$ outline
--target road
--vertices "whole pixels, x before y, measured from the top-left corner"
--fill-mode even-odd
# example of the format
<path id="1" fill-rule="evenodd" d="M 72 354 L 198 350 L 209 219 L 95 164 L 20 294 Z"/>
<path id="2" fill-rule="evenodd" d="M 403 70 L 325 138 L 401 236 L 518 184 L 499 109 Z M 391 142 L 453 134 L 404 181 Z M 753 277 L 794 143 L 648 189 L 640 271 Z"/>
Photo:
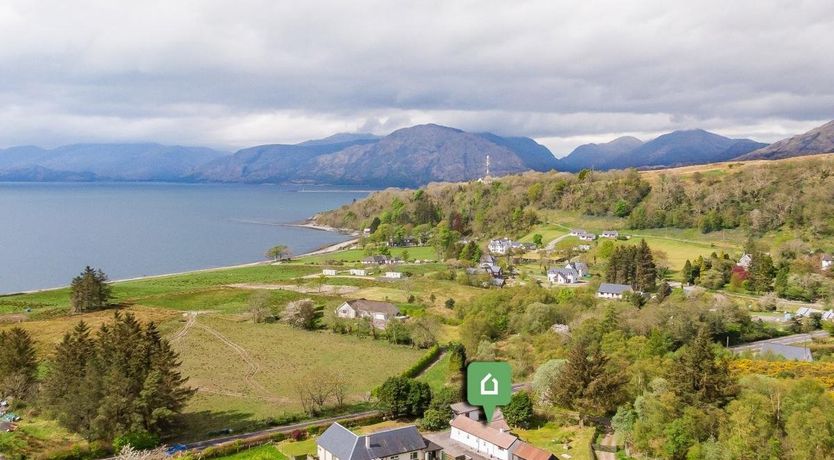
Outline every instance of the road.
<path id="1" fill-rule="evenodd" d="M 731 347 L 729 348 L 735 353 L 739 353 L 747 351 L 759 351 L 763 343 L 771 343 L 784 345 L 788 345 L 796 343 L 808 342 L 817 337 L 827 337 L 829 332 L 823 331 L 816 331 L 811 333 L 796 334 L 777 338 L 759 341 Z"/>

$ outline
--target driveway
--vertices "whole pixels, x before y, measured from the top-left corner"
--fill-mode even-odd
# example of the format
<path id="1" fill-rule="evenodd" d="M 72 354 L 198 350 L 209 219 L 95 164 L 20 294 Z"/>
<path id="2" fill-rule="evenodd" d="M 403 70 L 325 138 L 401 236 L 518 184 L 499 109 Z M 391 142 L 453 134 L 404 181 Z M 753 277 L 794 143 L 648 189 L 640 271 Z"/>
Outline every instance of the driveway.
<path id="1" fill-rule="evenodd" d="M 768 343 L 787 345 L 798 343 L 809 342 L 814 338 L 825 337 L 829 335 L 827 331 L 817 331 L 810 333 L 796 334 L 788 336 L 754 342 L 746 344 L 730 347 L 731 350 L 735 353 L 740 353 L 746 351 L 760 351 L 763 344 Z"/>

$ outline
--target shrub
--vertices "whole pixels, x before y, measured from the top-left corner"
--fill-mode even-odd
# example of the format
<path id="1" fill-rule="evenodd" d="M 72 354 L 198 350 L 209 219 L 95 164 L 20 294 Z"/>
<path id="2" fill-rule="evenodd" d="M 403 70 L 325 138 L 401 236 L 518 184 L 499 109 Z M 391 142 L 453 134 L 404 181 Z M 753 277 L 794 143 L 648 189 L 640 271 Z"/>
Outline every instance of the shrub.
<path id="1" fill-rule="evenodd" d="M 121 452 L 125 446 L 129 445 L 136 450 L 148 450 L 157 447 L 161 441 L 157 435 L 143 431 L 138 431 L 124 434 L 115 438 L 113 442 L 113 452 Z"/>
<path id="2" fill-rule="evenodd" d="M 435 361 L 440 354 L 441 350 L 438 345 L 434 345 L 426 351 L 422 357 L 409 368 L 404 371 L 401 375 L 407 378 L 412 378 L 417 376 Z"/>

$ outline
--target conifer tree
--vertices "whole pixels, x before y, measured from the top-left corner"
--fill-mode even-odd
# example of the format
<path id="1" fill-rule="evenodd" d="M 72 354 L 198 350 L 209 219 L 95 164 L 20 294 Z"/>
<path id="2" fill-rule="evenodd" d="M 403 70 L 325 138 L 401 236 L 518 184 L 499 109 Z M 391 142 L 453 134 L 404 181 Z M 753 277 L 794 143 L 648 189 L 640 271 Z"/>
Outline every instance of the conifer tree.
<path id="1" fill-rule="evenodd" d="M 717 355 L 707 329 L 703 326 L 692 341 L 680 350 L 668 370 L 667 378 L 671 385 L 671 389 L 681 400 L 691 404 L 707 404 L 721 406 L 730 400 L 736 393 L 736 385 L 730 373 L 728 360 Z"/>
<path id="2" fill-rule="evenodd" d="M 569 353 L 567 361 L 551 387 L 550 394 L 553 402 L 560 406 L 575 410 L 579 413 L 581 424 L 590 416 L 600 416 L 615 409 L 624 397 L 623 388 L 628 379 L 622 371 L 613 368 L 608 365 L 608 358 L 597 345 L 592 345 L 586 340 L 577 340 Z"/>
<path id="3" fill-rule="evenodd" d="M 0 395 L 9 395 L 24 400 L 33 393 L 36 384 L 37 362 L 33 341 L 28 332 L 21 328 L 15 327 L 7 331 L 0 331 Z"/>
<path id="4" fill-rule="evenodd" d="M 94 269 L 87 265 L 82 272 L 71 281 L 71 313 L 78 313 L 97 310 L 107 307 L 112 295 L 112 291 L 107 277 L 103 271 Z"/>

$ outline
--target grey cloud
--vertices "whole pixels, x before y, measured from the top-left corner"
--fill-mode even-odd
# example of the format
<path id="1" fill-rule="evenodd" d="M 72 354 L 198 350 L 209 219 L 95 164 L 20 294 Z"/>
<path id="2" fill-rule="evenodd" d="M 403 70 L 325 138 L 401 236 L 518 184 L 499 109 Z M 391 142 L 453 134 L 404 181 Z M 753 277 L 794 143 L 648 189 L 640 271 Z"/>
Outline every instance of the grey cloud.
<path id="1" fill-rule="evenodd" d="M 834 3 L 823 0 L 801 2 L 703 1 L 676 3 L 661 1 L 440 1 L 418 2 L 360 1 L 224 1 L 74 2 L 10 0 L 0 7 L 0 144 L 50 144 L 80 141 L 143 140 L 236 147 L 263 142 L 289 142 L 332 133 L 332 129 L 384 132 L 416 122 L 438 122 L 473 130 L 533 136 L 561 150 L 582 139 L 700 127 L 724 133 L 752 134 L 767 142 L 833 118 L 834 44 L 828 37 L 834 28 Z"/>

